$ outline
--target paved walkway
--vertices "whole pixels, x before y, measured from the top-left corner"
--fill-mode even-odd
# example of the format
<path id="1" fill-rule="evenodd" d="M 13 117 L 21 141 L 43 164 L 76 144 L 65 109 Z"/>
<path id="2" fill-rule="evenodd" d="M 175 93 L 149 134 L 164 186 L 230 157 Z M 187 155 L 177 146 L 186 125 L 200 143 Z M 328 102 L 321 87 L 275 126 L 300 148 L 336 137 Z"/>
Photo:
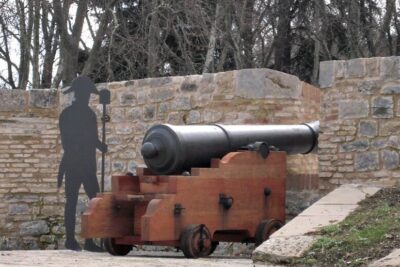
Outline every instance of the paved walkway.
<path id="1" fill-rule="evenodd" d="M 242 258 L 220 257 L 216 256 L 207 258 L 193 259 L 187 259 L 183 257 L 182 253 L 160 252 L 132 252 L 128 255 L 123 257 L 116 257 L 106 253 L 77 252 L 66 250 L 34 250 L 24 251 L 21 250 L 17 251 L 0 251 L 0 266 L 27 267 L 39 266 L 42 267 L 69 267 L 73 266 L 86 267 L 107 267 L 158 266 L 166 266 L 175 267 L 186 266 L 190 267 L 205 266 L 237 267 L 246 266 L 255 266 L 250 258 Z"/>

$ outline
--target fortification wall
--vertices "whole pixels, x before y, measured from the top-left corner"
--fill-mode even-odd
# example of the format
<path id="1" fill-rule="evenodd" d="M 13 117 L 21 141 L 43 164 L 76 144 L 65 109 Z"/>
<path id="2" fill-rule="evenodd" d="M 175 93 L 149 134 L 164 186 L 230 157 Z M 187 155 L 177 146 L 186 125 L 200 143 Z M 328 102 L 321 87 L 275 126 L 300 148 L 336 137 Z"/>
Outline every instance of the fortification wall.
<path id="1" fill-rule="evenodd" d="M 320 97 L 319 89 L 303 82 L 294 76 L 267 69 L 249 69 L 222 73 L 176 77 L 157 78 L 102 84 L 97 84 L 99 90 L 107 88 L 111 91 L 111 103 L 108 108 L 111 120 L 107 125 L 107 142 L 109 149 L 106 158 L 106 189 L 110 189 L 110 175 L 115 174 L 123 174 L 127 172 L 135 172 L 135 168 L 143 164 L 140 154 L 141 142 L 145 131 L 152 125 L 156 123 L 187 124 L 207 124 L 211 123 L 234 124 L 295 124 L 319 119 Z M 59 90 L 32 90 L 28 91 L 12 90 L 0 90 L 0 249 L 27 248 L 25 249 L 63 247 L 64 241 L 63 213 L 65 200 L 63 190 L 57 193 L 56 182 L 58 166 L 62 153 L 58 124 L 58 115 L 72 100 L 72 95 L 62 95 Z M 318 155 L 298 155 L 288 157 L 288 214 L 294 214 L 310 204 L 314 200 L 318 198 Z M 99 131 L 101 126 L 100 119 L 101 109 L 96 95 L 91 98 L 91 107 L 97 112 Z M 77 217 L 83 211 L 87 200 L 82 191 L 77 211 Z M 100 154 L 98 154 L 98 166 L 100 166 Z"/>
<path id="2" fill-rule="evenodd" d="M 321 62 L 320 66 L 321 108 L 321 128 L 324 133 L 320 136 L 319 153 L 320 187 L 324 190 L 329 190 L 338 185 L 346 183 L 371 183 L 389 186 L 399 184 L 400 172 L 399 164 L 400 134 L 400 57 L 357 59 L 345 61 L 333 61 Z"/>

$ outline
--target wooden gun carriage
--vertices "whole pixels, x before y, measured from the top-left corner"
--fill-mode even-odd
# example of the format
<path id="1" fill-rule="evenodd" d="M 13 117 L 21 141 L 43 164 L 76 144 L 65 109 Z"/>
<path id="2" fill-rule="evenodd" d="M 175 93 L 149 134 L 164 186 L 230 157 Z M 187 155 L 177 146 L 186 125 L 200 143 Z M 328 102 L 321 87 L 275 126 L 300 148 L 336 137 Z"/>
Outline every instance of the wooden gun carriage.
<path id="1" fill-rule="evenodd" d="M 201 130 L 207 134 L 192 138 L 193 132 L 187 130 L 186 126 L 159 125 L 150 129 L 145 136 L 141 152 L 148 168 L 137 168 L 137 175 L 112 176 L 112 192 L 100 193 L 89 202 L 89 206 L 82 216 L 82 238 L 103 238 L 107 251 L 114 255 L 127 255 L 134 245 L 160 245 L 171 246 L 181 249 L 186 257 L 193 258 L 208 256 L 214 251 L 220 241 L 237 242 L 244 242 L 260 244 L 284 224 L 285 218 L 285 199 L 286 157 L 287 153 L 309 152 L 315 148 L 318 131 L 317 125 L 300 125 L 294 131 L 299 140 L 303 134 L 310 134 L 308 146 L 280 151 L 269 151 L 271 139 L 256 136 L 255 140 L 236 135 L 233 130 L 226 126 L 208 126 L 212 134 L 203 128 L 194 129 L 195 135 Z M 197 139 L 208 139 L 210 145 L 217 138 L 216 133 L 229 139 L 226 146 L 212 147 L 216 152 L 205 151 L 191 142 L 203 145 L 208 143 Z M 285 144 L 272 144 L 281 149 Z M 235 143 L 235 138 L 244 140 Z M 172 149 L 174 153 L 167 155 Z"/>

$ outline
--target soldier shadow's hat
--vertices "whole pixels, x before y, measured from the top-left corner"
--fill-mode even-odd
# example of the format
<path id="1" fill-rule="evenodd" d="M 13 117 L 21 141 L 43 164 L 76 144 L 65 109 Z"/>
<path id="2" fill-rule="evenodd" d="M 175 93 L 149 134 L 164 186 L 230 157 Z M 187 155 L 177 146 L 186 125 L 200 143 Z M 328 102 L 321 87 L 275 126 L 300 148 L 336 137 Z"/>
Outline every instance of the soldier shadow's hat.
<path id="1" fill-rule="evenodd" d="M 67 89 L 63 91 L 63 94 L 66 94 L 77 91 L 78 90 L 82 92 L 83 91 L 85 91 L 90 94 L 92 93 L 97 94 L 99 94 L 99 92 L 96 87 L 95 85 L 88 77 L 84 76 L 79 76 L 72 81 L 71 86 Z"/>

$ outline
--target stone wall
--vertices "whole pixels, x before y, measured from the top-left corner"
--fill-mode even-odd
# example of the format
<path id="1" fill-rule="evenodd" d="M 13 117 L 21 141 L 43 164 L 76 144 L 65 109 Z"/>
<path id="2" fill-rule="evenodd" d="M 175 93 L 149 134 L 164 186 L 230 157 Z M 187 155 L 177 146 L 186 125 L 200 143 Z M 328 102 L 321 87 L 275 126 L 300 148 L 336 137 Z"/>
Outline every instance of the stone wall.
<path id="1" fill-rule="evenodd" d="M 140 154 L 141 142 L 145 131 L 154 123 L 191 124 L 224 123 L 229 124 L 295 124 L 319 119 L 320 97 L 319 89 L 300 81 L 294 76 L 267 69 L 249 69 L 222 73 L 176 77 L 157 78 L 102 84 L 97 84 L 99 89 L 109 88 L 112 100 L 108 108 L 111 120 L 107 125 L 107 141 L 109 148 L 106 158 L 106 189 L 110 188 L 110 174 L 123 174 L 127 172 L 135 172 L 135 168 L 143 164 Z M 21 248 L 57 248 L 63 246 L 64 230 L 62 226 L 63 220 L 64 191 L 57 193 L 56 184 L 56 176 L 61 153 L 60 139 L 58 129 L 58 116 L 61 110 L 73 100 L 70 95 L 64 96 L 57 90 L 6 91 L 2 90 L 0 94 L 0 249 Z M 288 162 L 288 214 L 295 214 L 318 198 L 318 160 L 316 155 L 298 155 L 289 157 Z M 102 111 L 96 96 L 91 99 L 91 106 L 96 111 L 99 119 Z M 83 193 L 77 211 L 77 216 L 84 210 L 86 199 Z"/>
<path id="2" fill-rule="evenodd" d="M 388 185 L 399 185 L 400 171 L 399 167 L 400 131 L 400 57 L 357 59 L 345 61 L 334 61 L 320 62 L 320 84 L 322 96 L 321 105 L 321 128 L 324 133 L 320 136 L 319 153 L 320 189 L 328 190 L 340 184 L 349 183 L 370 183 Z"/>

